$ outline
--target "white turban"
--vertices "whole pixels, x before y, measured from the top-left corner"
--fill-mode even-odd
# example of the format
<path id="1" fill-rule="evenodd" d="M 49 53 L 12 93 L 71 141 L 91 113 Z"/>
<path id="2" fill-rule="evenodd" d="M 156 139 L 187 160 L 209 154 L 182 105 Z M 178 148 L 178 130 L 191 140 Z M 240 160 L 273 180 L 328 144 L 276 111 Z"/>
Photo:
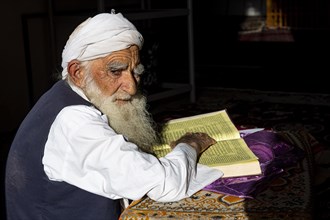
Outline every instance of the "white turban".
<path id="1" fill-rule="evenodd" d="M 63 67 L 62 78 L 65 79 L 68 73 L 67 66 L 70 61 L 74 59 L 81 61 L 85 61 L 107 56 L 112 52 L 128 48 L 132 45 L 137 45 L 141 50 L 143 43 L 143 38 L 132 23 L 125 18 L 121 13 L 116 14 L 112 13 L 102 13 L 86 20 L 77 27 L 70 36 L 66 44 L 62 53 L 62 62 L 61 66 Z"/>

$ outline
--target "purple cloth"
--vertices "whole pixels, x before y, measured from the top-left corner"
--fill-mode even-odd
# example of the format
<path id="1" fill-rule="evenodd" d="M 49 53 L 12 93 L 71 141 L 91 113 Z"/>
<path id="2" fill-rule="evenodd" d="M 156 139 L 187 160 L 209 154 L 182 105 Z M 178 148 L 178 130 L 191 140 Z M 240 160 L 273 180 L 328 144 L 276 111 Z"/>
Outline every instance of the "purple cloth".
<path id="1" fill-rule="evenodd" d="M 249 147 L 259 159 L 262 172 L 262 175 L 238 177 L 220 178 L 204 188 L 204 190 L 212 191 L 244 198 L 254 198 L 258 193 L 266 188 L 272 180 L 280 176 L 283 172 L 284 168 L 292 166 L 297 163 L 304 157 L 304 151 L 298 147 L 290 144 L 282 138 L 280 134 L 267 130 L 263 130 L 244 136 L 243 138 Z"/>

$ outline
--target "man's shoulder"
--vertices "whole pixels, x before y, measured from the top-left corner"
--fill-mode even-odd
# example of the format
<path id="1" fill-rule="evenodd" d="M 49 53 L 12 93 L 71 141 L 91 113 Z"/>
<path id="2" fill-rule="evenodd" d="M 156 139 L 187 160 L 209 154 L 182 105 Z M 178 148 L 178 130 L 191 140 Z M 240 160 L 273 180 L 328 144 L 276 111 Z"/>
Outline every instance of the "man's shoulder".
<path id="1" fill-rule="evenodd" d="M 98 110 L 98 109 L 91 105 L 90 106 L 84 105 L 71 105 L 65 107 L 59 112 L 58 117 L 63 117 L 70 120 L 79 118 L 81 119 L 85 119 L 99 117 L 103 114 Z"/>

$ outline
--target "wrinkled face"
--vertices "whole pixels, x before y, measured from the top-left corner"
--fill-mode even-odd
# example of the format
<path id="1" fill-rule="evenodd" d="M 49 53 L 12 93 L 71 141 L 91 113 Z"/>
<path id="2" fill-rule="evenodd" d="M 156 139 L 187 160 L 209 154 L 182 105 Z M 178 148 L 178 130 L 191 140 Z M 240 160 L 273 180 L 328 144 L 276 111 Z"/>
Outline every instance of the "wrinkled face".
<path id="1" fill-rule="evenodd" d="M 96 84 L 102 93 L 103 95 L 110 96 L 115 95 L 113 101 L 119 105 L 124 104 L 131 100 L 132 96 L 136 94 L 141 75 L 143 71 L 143 67 L 140 63 L 139 54 L 139 50 L 137 46 L 132 46 L 126 49 L 114 52 L 107 56 L 106 57 L 95 60 L 92 62 L 89 70 Z"/>
<path id="2" fill-rule="evenodd" d="M 147 152 L 152 152 L 152 147 L 158 140 L 158 135 L 155 129 L 155 125 L 153 120 L 146 108 L 146 97 L 138 92 L 138 84 L 140 80 L 140 76 L 143 71 L 143 67 L 140 63 L 139 56 L 139 51 L 137 46 L 131 46 L 130 48 L 119 51 L 113 52 L 108 56 L 89 61 L 81 62 L 77 60 L 73 60 L 68 64 L 69 82 L 80 88 L 89 100 L 95 106 L 104 114 L 107 116 L 109 125 L 119 134 L 122 134 L 129 139 L 130 142 L 137 144 L 139 148 Z"/>

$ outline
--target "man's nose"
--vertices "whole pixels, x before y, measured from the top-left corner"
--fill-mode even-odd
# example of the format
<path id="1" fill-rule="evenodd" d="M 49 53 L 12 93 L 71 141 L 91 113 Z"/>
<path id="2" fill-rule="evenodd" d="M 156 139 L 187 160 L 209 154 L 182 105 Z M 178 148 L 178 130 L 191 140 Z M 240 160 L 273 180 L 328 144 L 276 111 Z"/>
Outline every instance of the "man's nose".
<path id="1" fill-rule="evenodd" d="M 123 75 L 122 88 L 122 89 L 130 95 L 135 95 L 137 91 L 137 83 L 138 83 L 135 77 L 133 72 L 128 71 Z"/>

